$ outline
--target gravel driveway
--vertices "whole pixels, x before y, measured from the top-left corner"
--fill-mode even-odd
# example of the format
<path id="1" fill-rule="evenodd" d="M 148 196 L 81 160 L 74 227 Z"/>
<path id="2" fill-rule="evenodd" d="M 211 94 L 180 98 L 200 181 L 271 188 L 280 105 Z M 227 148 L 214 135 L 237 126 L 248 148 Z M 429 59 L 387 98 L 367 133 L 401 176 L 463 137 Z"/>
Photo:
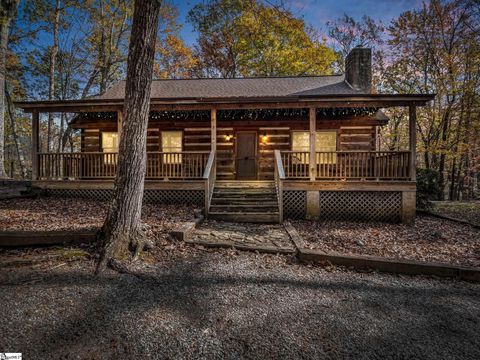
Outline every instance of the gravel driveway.
<path id="1" fill-rule="evenodd" d="M 480 359 L 480 284 L 428 278 L 353 272 L 336 268 L 319 268 L 296 264 L 288 257 L 219 251 L 170 248 L 153 264 L 136 269 L 141 277 L 109 272 L 102 278 L 92 277 L 93 261 L 84 260 L 62 265 L 50 264 L 33 268 L 24 267 L 0 269 L 0 351 L 22 352 L 25 359 L 54 359 L 61 358 L 106 359 L 151 358 L 168 359 L 305 358 L 400 359 L 411 358 L 434 359 Z"/>

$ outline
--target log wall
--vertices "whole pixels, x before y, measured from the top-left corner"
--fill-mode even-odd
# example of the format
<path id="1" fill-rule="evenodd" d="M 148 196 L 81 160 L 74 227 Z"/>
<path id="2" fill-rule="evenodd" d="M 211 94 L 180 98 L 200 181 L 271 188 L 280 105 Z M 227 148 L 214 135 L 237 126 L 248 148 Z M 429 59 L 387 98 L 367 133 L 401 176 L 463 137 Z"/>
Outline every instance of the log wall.
<path id="1" fill-rule="evenodd" d="M 233 121 L 219 120 L 217 126 L 217 179 L 235 179 L 235 132 L 240 131 L 257 131 L 257 167 L 258 179 L 273 179 L 273 150 L 291 150 L 291 134 L 293 130 L 303 130 L 308 131 L 308 121 L 305 117 L 300 119 L 277 120 L 241 120 Z M 384 124 L 367 117 L 336 120 L 317 120 L 317 131 L 328 130 L 337 130 L 337 150 L 375 150 L 375 139 L 376 127 Z M 187 122 L 175 121 L 150 121 L 147 137 L 147 151 L 161 151 L 161 131 L 178 130 L 183 130 L 183 151 L 210 151 L 210 123 L 206 121 L 191 121 Z M 101 151 L 101 131 L 117 131 L 116 120 L 91 121 L 76 124 L 76 128 L 81 128 L 82 152 L 96 152 Z M 262 141 L 262 135 L 267 134 L 267 142 Z M 228 140 L 227 135 L 233 136 Z"/>

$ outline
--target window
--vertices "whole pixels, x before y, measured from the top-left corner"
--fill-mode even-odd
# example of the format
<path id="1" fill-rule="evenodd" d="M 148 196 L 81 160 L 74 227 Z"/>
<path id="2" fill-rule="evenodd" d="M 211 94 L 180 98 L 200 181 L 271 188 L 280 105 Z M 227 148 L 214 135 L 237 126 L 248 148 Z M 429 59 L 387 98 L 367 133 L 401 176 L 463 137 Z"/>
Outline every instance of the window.
<path id="1" fill-rule="evenodd" d="M 162 152 L 169 153 L 163 155 L 163 159 L 164 163 L 174 164 L 178 164 L 182 162 L 181 154 L 173 154 L 182 152 L 182 131 L 163 131 L 161 134 L 161 146 Z"/>
<path id="2" fill-rule="evenodd" d="M 292 134 L 292 151 L 301 152 L 309 152 L 309 132 L 303 131 L 294 131 Z M 293 155 L 293 161 L 297 163 L 304 164 L 309 164 L 309 154 L 302 153 Z"/>
<path id="3" fill-rule="evenodd" d="M 316 141 L 315 148 L 317 152 L 325 152 L 336 151 L 337 146 L 336 141 L 337 136 L 336 131 L 317 131 L 316 134 Z M 292 151 L 309 152 L 309 147 L 310 143 L 309 138 L 309 131 L 294 131 L 292 134 Z M 317 157 L 317 163 L 336 163 L 336 154 L 318 154 Z M 309 155 L 305 154 L 306 155 L 301 155 L 299 160 L 302 163 L 308 163 Z"/>
<path id="4" fill-rule="evenodd" d="M 118 153 L 118 133 L 114 132 L 102 132 L 102 151 L 105 153 Z M 104 157 L 104 162 L 107 164 L 116 164 L 117 160 L 117 154 L 105 154 Z"/>
<path id="5" fill-rule="evenodd" d="M 336 143 L 337 139 L 337 135 L 336 131 L 320 131 L 316 133 L 316 152 L 333 152 L 337 150 L 337 145 Z M 317 160 L 317 164 L 336 164 L 336 153 L 332 154 L 316 154 Z"/>
<path id="6" fill-rule="evenodd" d="M 303 131 L 294 131 L 292 137 L 292 150 L 295 151 L 309 152 L 309 142 L 310 144 L 309 137 L 309 132 Z"/>

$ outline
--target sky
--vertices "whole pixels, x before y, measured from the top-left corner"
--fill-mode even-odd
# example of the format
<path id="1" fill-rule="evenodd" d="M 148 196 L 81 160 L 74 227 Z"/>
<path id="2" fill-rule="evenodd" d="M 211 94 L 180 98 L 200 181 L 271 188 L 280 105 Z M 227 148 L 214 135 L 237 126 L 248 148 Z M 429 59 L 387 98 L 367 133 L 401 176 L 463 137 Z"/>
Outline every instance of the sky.
<path id="1" fill-rule="evenodd" d="M 283 0 L 288 8 L 292 10 L 296 16 L 304 18 L 307 23 L 317 29 L 322 35 L 326 35 L 326 30 L 325 26 L 326 22 L 338 19 L 345 13 L 359 20 L 363 15 L 367 14 L 375 20 L 380 20 L 387 26 L 392 19 L 398 17 L 402 12 L 421 7 L 423 0 L 319 0 Z M 174 5 L 179 11 L 179 16 L 178 23 L 183 25 L 181 32 L 182 39 L 189 45 L 195 44 L 197 36 L 192 27 L 186 20 L 189 10 L 198 3 L 205 2 L 209 0 L 165 0 L 169 3 Z M 50 43 L 51 34 L 43 34 L 43 39 L 40 39 L 39 43 Z M 278 0 L 262 0 L 271 4 L 280 2 Z M 19 27 L 23 26 L 20 22 Z"/>
<path id="2" fill-rule="evenodd" d="M 423 0 L 321 0 L 285 0 L 286 4 L 294 11 L 296 15 L 303 16 L 307 23 L 313 26 L 322 33 L 325 33 L 325 23 L 340 17 L 345 13 L 357 19 L 361 18 L 365 14 L 376 20 L 380 20 L 387 26 L 392 19 L 398 17 L 402 12 L 421 7 Z M 179 8 L 179 23 L 185 23 L 181 33 L 184 40 L 187 44 L 191 45 L 195 42 L 196 36 L 190 24 L 186 23 L 186 17 L 188 12 L 194 5 L 206 1 L 204 0 L 168 0 Z"/>
<path id="3" fill-rule="evenodd" d="M 329 21 L 336 20 L 345 13 L 359 20 L 363 15 L 367 14 L 375 20 L 380 20 L 387 26 L 393 18 L 397 18 L 401 13 L 409 10 L 421 8 L 423 0 L 308 0 L 283 0 L 288 8 L 292 10 L 295 16 L 304 18 L 307 24 L 311 25 L 318 30 L 320 34 L 328 38 L 325 24 Z M 164 0 L 178 8 L 179 14 L 178 24 L 183 25 L 181 32 L 181 37 L 190 47 L 196 43 L 197 36 L 192 27 L 186 20 L 189 11 L 192 7 L 201 2 L 206 2 L 209 0 Z M 52 36 L 51 32 L 41 32 L 36 40 L 32 42 L 22 42 L 20 50 L 25 53 L 38 47 L 49 46 L 52 42 Z M 72 31 L 65 35 L 65 40 L 60 39 L 62 47 L 62 41 L 70 44 L 75 37 L 75 31 Z M 75 26 L 74 24 L 72 29 L 79 30 L 86 19 L 79 19 Z M 258 0 L 273 4 L 281 0 Z M 41 88 L 45 88 L 44 84 L 40 84 L 34 79 L 33 88 L 35 84 Z M 19 21 L 17 24 L 20 28 L 29 26 Z M 21 13 L 23 6 L 20 6 L 20 13 L 18 19 L 22 18 Z M 333 46 L 335 45 L 327 39 L 328 45 Z M 29 0 L 22 0 L 23 3 Z"/>

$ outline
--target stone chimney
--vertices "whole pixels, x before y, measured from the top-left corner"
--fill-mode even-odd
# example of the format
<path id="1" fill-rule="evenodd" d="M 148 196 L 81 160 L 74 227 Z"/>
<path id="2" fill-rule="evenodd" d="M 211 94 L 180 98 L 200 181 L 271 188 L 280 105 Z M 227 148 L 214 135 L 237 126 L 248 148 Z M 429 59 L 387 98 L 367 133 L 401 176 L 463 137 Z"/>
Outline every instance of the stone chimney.
<path id="1" fill-rule="evenodd" d="M 345 81 L 356 90 L 365 93 L 371 93 L 372 74 L 371 63 L 371 48 L 356 47 L 350 51 L 345 60 Z"/>

